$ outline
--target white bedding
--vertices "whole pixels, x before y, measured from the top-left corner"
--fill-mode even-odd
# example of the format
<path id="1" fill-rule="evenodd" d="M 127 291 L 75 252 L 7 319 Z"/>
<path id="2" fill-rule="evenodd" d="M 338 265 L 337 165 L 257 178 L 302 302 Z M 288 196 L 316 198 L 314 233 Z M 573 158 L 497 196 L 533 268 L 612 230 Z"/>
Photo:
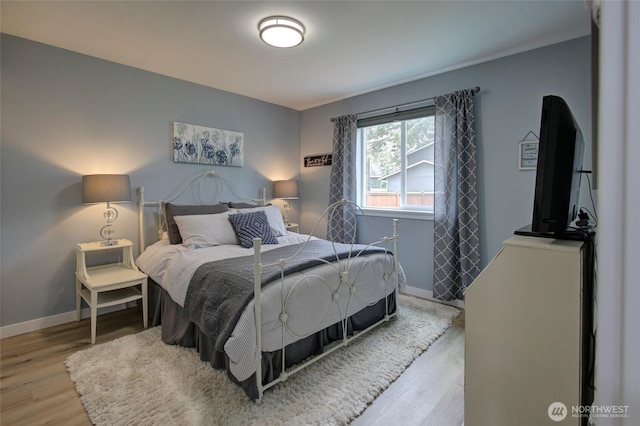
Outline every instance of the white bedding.
<path id="1" fill-rule="evenodd" d="M 282 348 L 283 338 L 286 345 L 339 321 L 346 311 L 349 316 L 395 290 L 395 276 L 389 256 L 376 255 L 354 259 L 349 266 L 349 282 L 353 282 L 357 274 L 359 283 L 356 287 L 356 297 L 349 298 L 351 292 L 348 286 L 342 285 L 334 266 L 324 265 L 312 268 L 302 273 L 296 273 L 286 276 L 283 283 L 279 280 L 264 287 L 262 291 L 262 351 L 274 351 Z M 171 245 L 166 239 L 149 246 L 135 261 L 142 271 L 165 289 L 176 303 L 183 306 L 191 277 L 198 267 L 207 262 L 237 256 L 253 256 L 253 248 L 246 249 L 236 245 L 226 245 L 196 249 L 191 249 L 179 244 Z M 256 370 L 262 356 L 256 345 L 254 306 L 253 299 L 245 309 L 225 346 L 225 353 L 229 356 L 231 373 L 240 381 L 247 380 Z M 301 243 L 314 238 L 307 235 L 289 232 L 285 235 L 278 237 L 279 245 L 261 245 L 262 253 L 286 245 Z M 282 299 L 286 297 L 287 329 L 284 334 L 280 319 Z M 400 268 L 400 285 L 404 286 L 404 274 Z M 387 283 L 382 279 L 385 272 L 390 273 Z M 337 300 L 335 304 L 333 294 L 338 287 Z"/>

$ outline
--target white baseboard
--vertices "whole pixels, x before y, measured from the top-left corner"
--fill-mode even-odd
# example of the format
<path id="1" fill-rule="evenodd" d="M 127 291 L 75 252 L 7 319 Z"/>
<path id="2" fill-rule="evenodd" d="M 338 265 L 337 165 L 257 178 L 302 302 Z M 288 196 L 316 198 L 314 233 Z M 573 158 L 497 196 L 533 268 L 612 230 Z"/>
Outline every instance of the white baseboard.
<path id="1" fill-rule="evenodd" d="M 64 313 L 10 325 L 2 327 L 0 327 L 0 339 L 3 338 L 10 337 L 35 331 L 58 325 L 76 321 L 76 310 Z M 104 314 L 136 306 L 136 302 L 132 302 L 126 306 L 118 305 L 104 308 L 100 308 L 98 312 L 98 316 Z M 81 309 L 81 319 L 90 318 L 90 307 Z"/>
<path id="2" fill-rule="evenodd" d="M 410 295 L 426 299 L 464 309 L 464 301 L 460 300 L 450 301 L 442 301 L 434 298 L 432 291 L 414 287 L 409 286 L 405 286 L 402 292 Z"/>

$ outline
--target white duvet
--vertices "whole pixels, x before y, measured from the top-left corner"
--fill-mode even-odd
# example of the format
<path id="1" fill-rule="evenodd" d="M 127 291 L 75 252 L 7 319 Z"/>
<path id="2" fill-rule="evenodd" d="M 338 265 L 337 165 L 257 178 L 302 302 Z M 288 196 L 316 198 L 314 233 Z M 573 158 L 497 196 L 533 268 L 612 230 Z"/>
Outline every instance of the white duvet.
<path id="1" fill-rule="evenodd" d="M 358 280 L 354 287 L 341 283 L 337 266 L 323 265 L 289 275 L 262 288 L 262 351 L 275 351 L 290 343 L 338 322 L 344 314 L 351 315 L 394 291 L 396 282 L 392 261 L 388 255 L 376 255 L 353 259 L 348 263 L 343 263 L 341 268 L 348 271 L 346 282 L 352 284 Z M 196 249 L 191 249 L 179 244 L 172 245 L 165 239 L 148 247 L 136 260 L 136 264 L 151 278 L 165 289 L 176 303 L 183 306 L 191 277 L 198 267 L 207 262 L 232 257 L 253 255 L 253 248 L 245 249 L 238 245 L 226 245 Z M 262 355 L 256 344 L 254 305 L 253 299 L 245 309 L 224 348 L 230 360 L 230 371 L 240 381 L 246 380 L 256 371 Z M 263 252 L 287 245 L 301 243 L 314 238 L 307 235 L 289 232 L 285 236 L 278 237 L 279 245 L 261 245 Z M 286 318 L 284 330 L 281 315 L 284 300 Z M 400 267 L 400 286 L 404 285 L 404 274 Z"/>

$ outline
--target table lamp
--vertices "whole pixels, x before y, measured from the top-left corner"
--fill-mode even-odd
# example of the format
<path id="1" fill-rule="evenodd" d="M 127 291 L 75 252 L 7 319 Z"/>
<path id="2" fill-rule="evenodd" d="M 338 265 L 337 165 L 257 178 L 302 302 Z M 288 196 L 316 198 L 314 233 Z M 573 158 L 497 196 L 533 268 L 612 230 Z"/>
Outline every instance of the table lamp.
<path id="1" fill-rule="evenodd" d="M 113 239 L 115 231 L 111 224 L 118 218 L 118 211 L 109 203 L 124 202 L 131 201 L 131 191 L 129 175 L 103 174 L 95 174 L 82 176 L 82 200 L 84 204 L 99 203 L 106 202 L 107 208 L 104 214 L 107 224 L 101 228 L 100 234 L 104 241 L 101 243 L 106 246 L 116 245 L 118 241 Z"/>
<path id="2" fill-rule="evenodd" d="M 274 187 L 273 191 L 274 195 L 274 198 L 278 198 L 286 200 L 295 199 L 299 199 L 299 186 L 297 180 L 279 180 L 274 182 Z M 288 212 L 290 207 L 288 203 L 285 203 L 283 217 L 285 225 L 289 226 Z"/>

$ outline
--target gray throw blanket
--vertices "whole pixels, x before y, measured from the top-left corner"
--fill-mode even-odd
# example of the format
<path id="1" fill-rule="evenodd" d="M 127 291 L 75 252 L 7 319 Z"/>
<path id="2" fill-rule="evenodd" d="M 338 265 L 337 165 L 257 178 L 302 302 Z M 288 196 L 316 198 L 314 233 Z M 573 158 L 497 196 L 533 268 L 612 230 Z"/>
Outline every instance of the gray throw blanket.
<path id="1" fill-rule="evenodd" d="M 195 324 L 216 342 L 215 347 L 217 351 L 223 352 L 225 343 L 232 332 L 244 309 L 253 297 L 254 283 L 254 260 L 253 256 L 239 257 L 209 262 L 200 266 L 194 274 L 188 288 L 184 305 L 184 316 Z M 261 257 L 262 265 L 275 263 L 282 259 L 287 259 L 292 256 L 303 246 L 301 252 L 284 267 L 284 275 L 292 273 L 325 263 L 319 259 L 330 261 L 347 258 L 351 251 L 352 256 L 384 252 L 384 248 L 359 245 L 352 246 L 347 244 L 333 243 L 323 240 L 313 240 L 306 243 L 285 246 L 262 253 Z M 262 275 L 262 287 L 280 277 L 281 270 L 279 266 L 263 268 Z"/>

